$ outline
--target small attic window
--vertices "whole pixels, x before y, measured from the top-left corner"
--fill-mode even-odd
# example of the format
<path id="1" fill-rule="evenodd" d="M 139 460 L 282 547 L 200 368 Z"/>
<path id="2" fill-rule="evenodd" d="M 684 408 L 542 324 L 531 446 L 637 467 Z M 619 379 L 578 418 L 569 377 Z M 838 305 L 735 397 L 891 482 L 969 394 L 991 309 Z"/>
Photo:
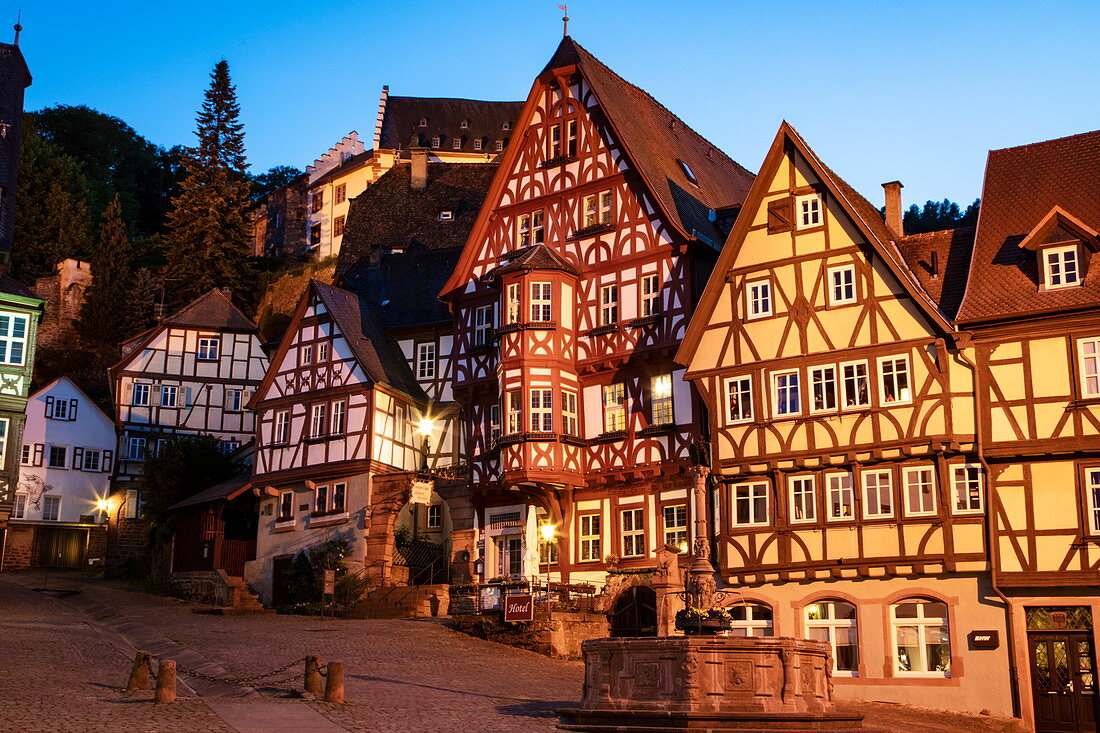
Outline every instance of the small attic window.
<path id="1" fill-rule="evenodd" d="M 504 141 L 498 138 L 495 142 L 495 151 L 499 152 L 503 150 L 504 145 Z"/>
<path id="2" fill-rule="evenodd" d="M 428 122 L 427 118 L 420 118 L 418 127 L 427 127 L 428 123 Z"/>
<path id="3" fill-rule="evenodd" d="M 462 120 L 460 124 L 460 129 L 466 130 L 469 129 L 469 120 Z"/>
<path id="4" fill-rule="evenodd" d="M 433 136 L 431 141 L 431 145 L 432 149 L 439 149 L 441 144 L 441 136 Z"/>
<path id="5" fill-rule="evenodd" d="M 453 141 L 453 150 L 457 150 L 461 149 L 462 145 L 462 137 L 456 137 Z"/>
<path id="6" fill-rule="evenodd" d="M 694 173 L 688 164 L 684 161 L 677 158 L 677 162 L 690 183 L 697 186 L 698 182 Z"/>
<path id="7" fill-rule="evenodd" d="M 454 219 L 454 215 L 452 210 L 443 210 L 439 212 L 439 221 L 450 221 Z"/>
<path id="8" fill-rule="evenodd" d="M 481 151 L 483 148 L 483 139 L 479 137 L 474 139 L 473 144 L 473 149 L 476 151 Z"/>
<path id="9" fill-rule="evenodd" d="M 1082 282 L 1082 276 L 1079 258 L 1080 254 L 1078 245 L 1064 246 L 1052 247 L 1043 249 L 1041 253 L 1043 263 L 1044 281 L 1046 289 L 1052 289 L 1079 286 Z"/>
<path id="10" fill-rule="evenodd" d="M 510 121 L 504 121 L 502 127 L 503 131 L 510 131 L 512 128 L 512 122 Z"/>

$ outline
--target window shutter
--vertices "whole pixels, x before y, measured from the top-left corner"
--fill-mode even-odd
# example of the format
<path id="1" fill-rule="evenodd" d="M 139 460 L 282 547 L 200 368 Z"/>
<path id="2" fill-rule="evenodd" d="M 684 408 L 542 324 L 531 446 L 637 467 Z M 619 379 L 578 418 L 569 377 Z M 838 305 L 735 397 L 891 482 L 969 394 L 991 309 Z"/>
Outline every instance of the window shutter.
<path id="1" fill-rule="evenodd" d="M 773 201 L 768 204 L 767 221 L 767 229 L 769 234 L 784 232 L 792 230 L 793 210 L 793 199 L 788 197 L 783 199 Z"/>
<path id="2" fill-rule="evenodd" d="M 44 445 L 35 443 L 34 446 L 34 450 L 33 465 L 37 467 L 41 467 L 43 463 Z"/>
<path id="3" fill-rule="evenodd" d="M 45 418 L 53 418 L 54 414 L 54 404 L 55 398 L 51 396 L 47 396 L 45 402 Z"/>
<path id="4" fill-rule="evenodd" d="M 73 455 L 73 470 L 83 471 L 83 457 L 84 449 L 81 447 L 75 447 Z"/>
<path id="5" fill-rule="evenodd" d="M 111 467 L 113 456 L 113 450 L 104 450 L 102 455 L 101 472 L 108 473 L 111 471 Z"/>
<path id="6" fill-rule="evenodd" d="M 75 421 L 77 417 L 78 399 L 71 399 L 69 407 L 69 421 Z"/>

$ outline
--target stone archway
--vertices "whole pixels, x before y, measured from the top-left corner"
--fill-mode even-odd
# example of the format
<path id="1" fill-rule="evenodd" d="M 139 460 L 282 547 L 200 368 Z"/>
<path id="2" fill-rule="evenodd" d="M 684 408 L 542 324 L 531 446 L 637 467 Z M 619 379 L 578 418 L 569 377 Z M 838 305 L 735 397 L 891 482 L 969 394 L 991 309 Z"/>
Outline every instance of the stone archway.
<path id="1" fill-rule="evenodd" d="M 636 585 L 626 589 L 617 596 L 609 612 L 610 632 L 611 637 L 641 637 L 658 636 L 657 593 L 652 587 L 644 585 Z"/>

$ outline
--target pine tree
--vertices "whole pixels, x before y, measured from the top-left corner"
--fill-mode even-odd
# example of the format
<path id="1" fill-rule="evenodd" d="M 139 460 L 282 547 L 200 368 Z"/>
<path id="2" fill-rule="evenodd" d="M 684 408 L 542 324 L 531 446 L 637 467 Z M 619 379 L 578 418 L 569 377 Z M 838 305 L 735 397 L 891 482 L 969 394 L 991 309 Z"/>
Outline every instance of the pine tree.
<path id="1" fill-rule="evenodd" d="M 120 335 L 123 338 L 129 338 L 150 328 L 156 324 L 156 310 L 161 286 L 149 268 L 141 268 L 134 272 L 131 291 L 126 311 L 127 319 Z"/>
<path id="2" fill-rule="evenodd" d="M 168 285 L 176 306 L 186 303 L 213 287 L 238 288 L 246 284 L 248 274 L 247 261 L 250 250 L 250 229 L 246 211 L 250 204 L 244 145 L 243 125 L 239 121 L 239 107 L 226 60 L 215 65 L 202 107 L 197 117 L 197 147 L 186 149 L 182 161 L 185 172 L 180 193 L 173 201 L 173 211 L 169 214 L 168 257 Z"/>
<path id="3" fill-rule="evenodd" d="M 117 192 L 104 211 L 98 246 L 94 251 L 91 258 L 92 283 L 87 291 L 81 313 L 81 330 L 86 337 L 97 343 L 113 345 L 119 341 L 128 318 L 127 307 L 130 298 L 132 278 L 130 267 L 130 241 L 122 219 L 120 198 Z"/>

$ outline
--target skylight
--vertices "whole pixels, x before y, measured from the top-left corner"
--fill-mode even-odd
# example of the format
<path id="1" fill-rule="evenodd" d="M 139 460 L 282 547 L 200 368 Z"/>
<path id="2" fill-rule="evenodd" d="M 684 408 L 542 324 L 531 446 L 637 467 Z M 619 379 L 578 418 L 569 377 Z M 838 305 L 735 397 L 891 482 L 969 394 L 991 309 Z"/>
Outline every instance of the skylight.
<path id="1" fill-rule="evenodd" d="M 688 164 L 684 161 L 680 159 L 676 160 L 691 184 L 698 186 L 698 182 L 694 173 Z"/>

